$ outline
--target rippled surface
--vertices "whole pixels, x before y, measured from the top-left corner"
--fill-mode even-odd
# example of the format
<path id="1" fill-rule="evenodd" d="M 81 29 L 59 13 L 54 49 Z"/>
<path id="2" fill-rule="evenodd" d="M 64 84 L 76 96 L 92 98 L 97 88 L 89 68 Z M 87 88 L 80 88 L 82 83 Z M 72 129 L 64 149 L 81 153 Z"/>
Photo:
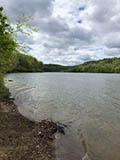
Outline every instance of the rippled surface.
<path id="1" fill-rule="evenodd" d="M 66 130 L 66 136 L 59 135 L 57 143 L 57 158 L 61 160 L 81 160 L 87 152 L 91 160 L 120 160 L 120 74 L 94 74 L 57 73 L 31 73 L 25 74 L 21 74 L 8 74 L 5 79 L 11 79 L 14 81 L 12 82 L 7 81 L 6 84 L 9 87 L 13 97 L 15 98 L 15 102 L 19 107 L 20 112 L 24 115 L 33 120 L 38 121 L 42 119 L 50 119 L 54 121 L 60 121 L 68 126 Z"/>

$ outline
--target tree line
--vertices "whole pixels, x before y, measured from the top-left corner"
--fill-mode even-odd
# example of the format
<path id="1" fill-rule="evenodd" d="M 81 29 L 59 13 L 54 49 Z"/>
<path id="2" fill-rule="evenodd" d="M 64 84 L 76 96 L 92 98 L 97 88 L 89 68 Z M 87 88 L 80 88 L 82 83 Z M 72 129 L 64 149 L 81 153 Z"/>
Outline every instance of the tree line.
<path id="1" fill-rule="evenodd" d="M 47 72 L 82 72 L 97 73 L 120 73 L 120 58 L 107 58 L 105 59 L 96 61 L 92 61 L 86 62 L 82 64 L 73 66 L 64 66 L 53 64 L 45 64 L 44 67 L 44 71 Z"/>
<path id="2" fill-rule="evenodd" d="M 86 63 L 74 66 L 68 67 L 68 69 L 63 71 L 68 72 L 88 72 L 92 73 L 90 72 L 95 73 L 120 73 L 120 58 L 106 58 L 102 60 L 94 61 L 86 62 Z"/>
<path id="3" fill-rule="evenodd" d="M 23 23 L 22 25 L 21 20 L 20 16 L 19 19 L 19 20 L 16 26 L 16 30 L 14 29 L 10 23 L 9 24 L 8 17 L 4 14 L 3 13 L 3 7 L 0 7 L 0 100 L 4 98 L 9 96 L 9 92 L 7 88 L 5 87 L 3 78 L 5 73 L 18 72 L 42 72 L 43 70 L 43 63 L 35 58 L 29 55 L 22 54 L 20 53 L 20 49 L 22 46 L 18 43 L 16 38 L 17 32 L 18 31 L 22 31 L 23 27 L 23 24 L 26 28 L 26 26 L 30 26 Z M 25 22 L 27 22 L 27 20 L 23 16 Z"/>

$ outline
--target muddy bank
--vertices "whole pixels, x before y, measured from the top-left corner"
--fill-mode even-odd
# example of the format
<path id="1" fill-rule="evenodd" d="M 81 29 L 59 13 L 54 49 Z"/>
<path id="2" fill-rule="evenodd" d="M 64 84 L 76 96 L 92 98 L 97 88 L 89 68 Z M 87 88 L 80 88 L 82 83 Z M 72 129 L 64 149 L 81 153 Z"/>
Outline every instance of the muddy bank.
<path id="1" fill-rule="evenodd" d="M 3 160 L 29 160 L 55 160 L 55 148 L 54 144 L 55 138 L 54 134 L 57 132 L 60 132 L 64 134 L 64 129 L 57 124 L 53 122 L 45 120 L 42 121 L 37 124 L 28 120 L 19 113 L 15 104 L 10 100 L 8 100 L 0 102 L 0 159 Z"/>

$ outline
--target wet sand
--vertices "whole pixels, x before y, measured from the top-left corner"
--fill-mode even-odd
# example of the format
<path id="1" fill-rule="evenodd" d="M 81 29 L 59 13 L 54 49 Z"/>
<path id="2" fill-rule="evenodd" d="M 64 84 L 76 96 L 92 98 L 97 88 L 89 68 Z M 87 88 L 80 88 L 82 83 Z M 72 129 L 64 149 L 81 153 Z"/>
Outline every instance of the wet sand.
<path id="1" fill-rule="evenodd" d="M 36 123 L 31 121 L 24 117 L 19 113 L 15 104 L 10 100 L 8 100 L 0 102 L 0 159 L 3 160 L 51 160 L 55 160 L 55 146 L 54 141 L 55 143 L 55 138 L 54 134 L 58 131 L 58 127 L 56 123 L 45 120 L 42 121 L 36 124 Z"/>

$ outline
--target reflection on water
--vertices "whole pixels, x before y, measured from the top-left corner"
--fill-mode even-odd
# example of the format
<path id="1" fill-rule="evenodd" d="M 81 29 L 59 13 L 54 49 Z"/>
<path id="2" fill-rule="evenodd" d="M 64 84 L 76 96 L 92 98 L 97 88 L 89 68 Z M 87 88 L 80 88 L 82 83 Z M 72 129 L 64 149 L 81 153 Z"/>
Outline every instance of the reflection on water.
<path id="1" fill-rule="evenodd" d="M 27 74 L 8 74 L 5 79 L 12 79 L 14 82 L 7 82 L 7 86 L 9 87 L 13 97 L 15 98 L 15 102 L 19 107 L 19 111 L 25 116 L 33 120 L 38 121 L 42 119 L 50 119 L 54 121 L 59 121 L 62 123 L 67 124 L 66 134 L 65 136 L 59 135 L 56 145 L 57 149 L 57 156 L 58 160 L 89 160 L 88 155 L 91 160 L 120 160 L 120 84 L 120 74 L 92 74 L 76 73 L 29 73 Z"/>

